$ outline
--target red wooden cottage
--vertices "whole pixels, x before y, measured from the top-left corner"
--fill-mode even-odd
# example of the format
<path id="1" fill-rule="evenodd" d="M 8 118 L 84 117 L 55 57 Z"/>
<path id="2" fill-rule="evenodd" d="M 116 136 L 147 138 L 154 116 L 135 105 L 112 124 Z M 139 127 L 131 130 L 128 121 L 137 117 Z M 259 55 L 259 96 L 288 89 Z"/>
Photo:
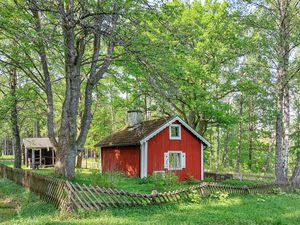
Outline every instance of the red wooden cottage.
<path id="1" fill-rule="evenodd" d="M 128 124 L 122 129 L 105 138 L 95 146 L 101 147 L 102 172 L 120 170 L 131 176 L 138 176 L 142 178 L 149 176 L 156 172 L 161 172 L 172 171 L 178 176 L 180 180 L 185 180 L 187 176 L 192 176 L 198 180 L 202 180 L 204 170 L 203 165 L 203 147 L 211 145 L 206 140 L 178 116 L 141 122 L 139 111 L 128 111 Z"/>

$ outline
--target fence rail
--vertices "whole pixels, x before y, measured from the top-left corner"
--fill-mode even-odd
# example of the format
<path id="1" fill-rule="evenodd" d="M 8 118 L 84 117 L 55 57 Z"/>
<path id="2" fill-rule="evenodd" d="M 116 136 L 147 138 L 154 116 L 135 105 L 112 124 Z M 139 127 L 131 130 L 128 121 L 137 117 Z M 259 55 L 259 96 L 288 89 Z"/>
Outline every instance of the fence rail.
<path id="1" fill-rule="evenodd" d="M 15 169 L 0 164 L 0 176 L 10 179 L 36 193 L 45 201 L 54 204 L 57 208 L 68 211 L 75 210 L 80 208 L 85 209 L 97 209 L 99 210 L 107 208 L 142 206 L 167 203 L 171 202 L 190 201 L 192 195 L 196 194 L 200 196 L 207 196 L 221 192 L 226 192 L 230 194 L 266 194 L 272 192 L 275 188 L 279 188 L 280 186 L 276 184 L 269 184 L 247 187 L 241 187 L 229 185 L 222 185 L 215 183 L 208 183 L 206 182 L 184 189 L 166 192 L 149 194 L 145 194 L 130 192 L 118 189 L 103 187 L 74 183 L 44 175 L 33 173 L 27 170 Z"/>
<path id="2" fill-rule="evenodd" d="M 214 179 L 216 181 L 222 181 L 227 179 L 231 179 L 248 180 L 261 180 L 274 181 L 276 177 L 264 174 L 256 174 L 244 173 L 240 173 L 228 172 L 228 173 L 209 171 L 205 171 L 204 173 L 204 177 L 210 177 Z"/>

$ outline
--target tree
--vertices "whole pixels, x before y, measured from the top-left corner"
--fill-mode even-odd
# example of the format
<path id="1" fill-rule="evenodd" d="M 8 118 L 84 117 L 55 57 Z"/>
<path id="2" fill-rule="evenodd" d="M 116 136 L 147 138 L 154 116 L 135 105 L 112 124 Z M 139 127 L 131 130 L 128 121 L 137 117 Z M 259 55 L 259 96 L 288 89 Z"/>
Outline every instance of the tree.
<path id="1" fill-rule="evenodd" d="M 119 54 L 125 54 L 123 46 L 129 44 L 130 36 L 127 32 L 134 22 L 139 20 L 140 13 L 148 6 L 141 1 L 107 1 L 105 5 L 99 1 L 95 2 L 85 1 L 60 1 L 54 2 L 24 1 L 16 4 L 8 3 L 7 5 L 21 14 L 24 23 L 32 24 L 32 29 L 26 30 L 19 26 L 14 29 L 5 29 L 10 35 L 14 35 L 20 45 L 29 44 L 34 46 L 33 50 L 28 54 L 28 48 L 24 50 L 24 55 L 32 61 L 29 66 L 24 64 L 20 66 L 30 71 L 26 74 L 46 93 L 47 111 L 47 125 L 48 135 L 56 151 L 56 160 L 55 169 L 57 173 L 63 174 L 67 177 L 73 177 L 75 172 L 75 159 L 78 152 L 84 146 L 92 118 L 91 110 L 94 90 L 97 85 Z M 58 73 L 62 73 L 65 81 L 65 91 L 63 97 L 63 104 L 60 111 L 61 115 L 58 136 L 55 132 L 54 115 L 55 117 L 53 89 L 53 77 Z M 81 88 L 84 92 L 83 105 L 83 112 L 78 125 L 80 98 Z M 64 70 L 58 70 L 55 59 L 59 59 L 64 66 Z M 14 63 L 20 65 L 19 58 L 14 58 Z M 23 32 L 28 35 L 21 36 L 18 34 Z M 51 30 L 50 37 L 45 34 Z M 38 56 L 39 63 L 35 63 Z"/>
<path id="2" fill-rule="evenodd" d="M 227 2 L 221 3 L 209 1 L 201 2 L 193 2 L 190 6 L 178 1 L 173 1 L 162 6 L 160 17 L 165 23 L 156 22 L 152 20 L 145 23 L 150 27 L 138 36 L 135 45 L 130 47 L 135 48 L 138 53 L 126 61 L 128 76 L 137 86 L 141 81 L 147 85 L 142 86 L 140 92 L 154 100 L 157 110 L 165 114 L 172 114 L 174 111 L 184 119 L 203 135 L 210 125 L 229 124 L 236 118 L 232 116 L 230 105 L 224 102 L 224 97 L 237 90 L 233 84 L 237 75 L 234 71 L 236 59 L 243 53 L 241 47 L 244 39 L 239 39 L 239 33 L 242 37 L 242 28 L 236 22 L 233 14 L 229 13 Z M 151 43 L 144 47 L 144 42 Z"/>

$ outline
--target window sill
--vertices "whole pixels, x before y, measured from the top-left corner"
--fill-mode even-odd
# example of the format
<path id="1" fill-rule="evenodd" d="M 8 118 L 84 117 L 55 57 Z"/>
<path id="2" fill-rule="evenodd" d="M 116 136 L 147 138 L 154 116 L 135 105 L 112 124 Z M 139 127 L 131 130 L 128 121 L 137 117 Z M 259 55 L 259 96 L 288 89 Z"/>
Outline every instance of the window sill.
<path id="1" fill-rule="evenodd" d="M 168 168 L 168 170 L 173 171 L 179 170 L 183 170 L 185 168 Z"/>
<path id="2" fill-rule="evenodd" d="M 170 137 L 170 140 L 181 140 L 181 137 Z"/>

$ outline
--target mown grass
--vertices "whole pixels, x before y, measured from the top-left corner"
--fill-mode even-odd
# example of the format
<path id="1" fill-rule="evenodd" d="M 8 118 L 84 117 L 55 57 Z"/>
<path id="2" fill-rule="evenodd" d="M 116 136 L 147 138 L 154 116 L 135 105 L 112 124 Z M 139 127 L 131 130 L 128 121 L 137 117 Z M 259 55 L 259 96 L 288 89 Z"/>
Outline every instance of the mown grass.
<path id="1" fill-rule="evenodd" d="M 104 224 L 170 224 L 174 225 L 179 224 L 264 224 L 299 224 L 300 218 L 300 195 L 296 193 L 292 194 L 284 194 L 264 196 L 248 196 L 230 197 L 221 201 L 209 198 L 201 199 L 199 203 L 192 203 L 168 204 L 157 206 L 151 206 L 132 208 L 114 209 L 99 211 L 80 211 L 76 213 L 69 213 L 61 214 L 51 205 L 41 202 L 36 195 L 27 191 L 22 187 L 6 179 L 0 179 L 0 223 L 5 225 L 18 224 L 26 225 L 41 224 Z"/>

